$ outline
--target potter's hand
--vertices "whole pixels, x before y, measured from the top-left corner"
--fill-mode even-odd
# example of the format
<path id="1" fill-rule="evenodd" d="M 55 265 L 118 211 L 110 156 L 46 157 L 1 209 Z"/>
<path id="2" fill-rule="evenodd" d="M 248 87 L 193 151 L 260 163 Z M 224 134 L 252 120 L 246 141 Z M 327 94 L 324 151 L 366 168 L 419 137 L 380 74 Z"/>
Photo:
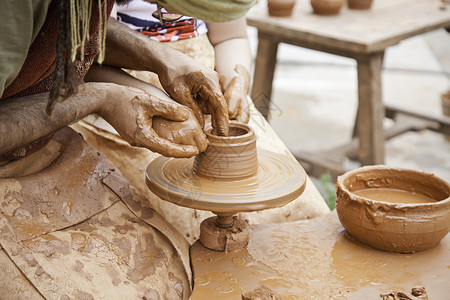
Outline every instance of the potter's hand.
<path id="1" fill-rule="evenodd" d="M 222 136 L 228 134 L 228 122 L 227 105 L 221 91 L 217 73 L 210 69 L 196 62 L 188 56 L 161 43 L 152 41 L 146 36 L 134 31 L 117 21 L 110 19 L 107 24 L 106 45 L 107 50 L 105 55 L 104 65 L 137 70 L 143 70 L 155 72 L 159 77 L 161 83 L 164 88 L 174 100 L 191 108 L 194 112 L 201 125 L 203 125 L 202 109 L 212 115 L 212 124 Z"/>
<path id="2" fill-rule="evenodd" d="M 189 145 L 196 146 L 199 152 L 205 151 L 208 145 L 207 143 L 206 136 L 191 109 L 187 109 L 189 116 L 187 120 L 180 122 L 174 122 L 165 118 L 161 117 L 154 117 L 152 122 L 153 128 L 158 135 L 176 144 Z M 174 103 L 178 105 L 180 104 Z"/>
<path id="3" fill-rule="evenodd" d="M 189 109 L 177 103 L 159 99 L 139 89 L 128 87 L 117 87 L 111 100 L 99 110 L 99 114 L 115 128 L 124 139 L 134 146 L 144 147 L 161 154 L 165 156 L 178 157 L 191 157 L 206 149 L 206 139 L 200 126 Z M 161 135 L 156 132 L 153 126 L 153 122 L 157 117 L 164 118 L 164 122 L 170 127 L 182 128 L 181 133 L 182 137 L 171 136 L 164 131 L 160 131 Z"/>
<path id="4" fill-rule="evenodd" d="M 228 135 L 228 121 L 227 103 L 221 91 L 220 87 L 218 74 L 214 71 L 195 62 L 186 56 L 179 60 L 172 60 L 175 62 L 174 66 L 165 68 L 165 72 L 158 74 L 162 85 L 172 98 L 178 102 L 191 108 L 201 125 L 204 126 L 204 120 L 203 113 L 207 114 L 211 114 L 212 120 L 212 125 L 218 132 L 220 136 Z"/>
<path id="5" fill-rule="evenodd" d="M 230 119 L 236 119 L 236 120 L 244 123 L 248 123 L 250 118 L 250 109 L 249 104 L 247 99 L 247 95 L 249 90 L 249 85 L 250 77 L 248 72 L 242 65 L 237 65 L 235 70 L 238 75 L 233 78 L 226 89 L 224 89 L 224 96 L 228 104 L 228 111 Z"/>

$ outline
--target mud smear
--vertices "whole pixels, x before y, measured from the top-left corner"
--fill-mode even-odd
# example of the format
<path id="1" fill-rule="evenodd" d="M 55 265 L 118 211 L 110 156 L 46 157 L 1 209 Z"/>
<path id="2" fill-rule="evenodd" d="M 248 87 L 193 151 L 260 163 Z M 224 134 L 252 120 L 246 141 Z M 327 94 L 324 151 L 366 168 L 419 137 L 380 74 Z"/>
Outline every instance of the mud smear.
<path id="1" fill-rule="evenodd" d="M 450 237 L 445 238 L 437 247 L 425 252 L 408 255 L 391 253 L 372 249 L 347 238 L 344 229 L 338 220 L 337 216 L 334 212 L 325 217 L 312 220 L 288 223 L 251 226 L 250 241 L 247 248 L 225 254 L 205 249 L 198 241 L 191 249 L 191 257 L 194 273 L 194 289 L 191 299 L 241 299 L 241 295 L 264 285 L 277 293 L 281 299 L 299 299 L 306 298 L 329 299 L 380 299 L 380 294 L 386 294 L 395 291 L 409 291 L 413 288 L 425 287 L 430 299 L 438 298 L 449 293 L 450 267 Z"/>

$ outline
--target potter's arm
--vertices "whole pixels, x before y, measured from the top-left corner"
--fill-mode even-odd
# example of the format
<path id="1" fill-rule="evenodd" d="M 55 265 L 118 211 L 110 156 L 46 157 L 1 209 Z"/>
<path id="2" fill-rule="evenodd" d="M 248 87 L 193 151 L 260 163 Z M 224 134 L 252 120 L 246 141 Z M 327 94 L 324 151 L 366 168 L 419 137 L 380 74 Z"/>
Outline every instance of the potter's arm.
<path id="1" fill-rule="evenodd" d="M 248 122 L 249 118 L 249 112 L 247 100 L 247 95 L 249 91 L 250 75 L 252 60 L 249 43 L 246 32 L 246 21 L 245 16 L 233 21 L 222 23 L 208 23 L 208 37 L 215 50 L 215 57 L 216 71 L 219 73 L 225 97 L 229 106 L 229 116 L 244 122 Z"/>
<path id="2" fill-rule="evenodd" d="M 86 75 L 84 79 L 87 82 L 107 82 L 119 84 L 125 86 L 130 86 L 138 88 L 144 90 L 150 94 L 157 97 L 165 100 L 174 102 L 168 95 L 158 88 L 137 78 L 130 75 L 124 71 L 119 68 L 105 65 L 101 66 L 97 64 L 93 64 Z"/>
<path id="3" fill-rule="evenodd" d="M 107 85 L 99 85 L 87 84 L 79 86 L 79 92 L 55 106 L 54 110 L 49 117 L 46 113 L 46 107 L 48 99 L 48 93 L 43 93 L 25 97 L 16 98 L 12 98 L 0 101 L 0 155 L 24 145 L 28 144 L 84 117 L 91 113 L 99 110 L 102 105 L 104 100 L 108 98 L 110 89 Z"/>
<path id="4" fill-rule="evenodd" d="M 228 122 L 227 105 L 220 88 L 218 73 L 197 63 L 186 55 L 163 44 L 152 41 L 146 36 L 132 30 L 114 19 L 110 19 L 107 29 L 106 42 L 105 65 L 127 68 L 137 70 L 145 70 L 152 71 L 158 74 L 161 84 L 171 97 L 178 102 L 191 108 L 202 125 L 204 121 L 202 112 L 212 114 L 213 127 L 217 128 L 222 135 L 226 135 L 228 131 Z"/>
<path id="5" fill-rule="evenodd" d="M 111 83 L 86 83 L 78 86 L 78 92 L 57 105 L 49 117 L 45 111 L 48 99 L 48 93 L 41 94 L 25 97 L 7 99 L 0 101 L 0 154 L 3 154 L 43 137 L 92 113 L 97 113 L 112 125 L 126 141 L 135 146 L 144 147 L 167 156 L 180 157 L 189 157 L 199 153 L 198 147 L 187 144 L 175 143 L 157 134 L 152 127 L 152 120 L 155 115 L 176 122 L 183 122 L 189 119 L 190 113 L 188 109 L 177 103 L 170 103 L 161 100 L 141 90 Z"/>

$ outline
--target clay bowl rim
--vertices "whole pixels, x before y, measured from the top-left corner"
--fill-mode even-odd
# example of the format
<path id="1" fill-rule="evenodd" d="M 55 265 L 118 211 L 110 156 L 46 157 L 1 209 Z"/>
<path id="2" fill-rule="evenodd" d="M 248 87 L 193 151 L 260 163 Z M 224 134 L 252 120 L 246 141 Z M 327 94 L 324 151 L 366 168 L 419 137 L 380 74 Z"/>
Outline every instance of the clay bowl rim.
<path id="1" fill-rule="evenodd" d="M 237 147 L 238 146 L 243 145 L 256 140 L 256 136 L 254 130 L 248 124 L 236 121 L 229 121 L 229 128 L 238 128 L 243 129 L 247 132 L 243 135 L 229 136 L 220 136 L 212 134 L 211 132 L 213 129 L 211 124 L 209 123 L 206 127 L 204 131 L 207 137 L 208 143 L 214 145 L 218 143 L 221 145 L 224 143 L 227 144 L 232 144 Z"/>
<path id="2" fill-rule="evenodd" d="M 445 205 L 450 202 L 450 193 L 446 198 L 439 200 L 433 198 L 436 202 L 418 203 L 400 203 L 390 202 L 379 200 L 375 200 L 371 199 L 361 196 L 357 195 L 349 190 L 344 184 L 344 180 L 349 177 L 356 174 L 366 172 L 375 169 L 390 170 L 394 170 L 402 172 L 410 172 L 418 174 L 422 176 L 430 176 L 434 179 L 432 180 L 441 182 L 444 186 L 448 186 L 450 192 L 450 183 L 443 179 L 431 173 L 426 172 L 413 169 L 405 168 L 391 167 L 383 165 L 374 165 L 370 166 L 366 166 L 355 169 L 338 176 L 336 184 L 343 191 L 347 194 L 352 196 L 345 199 L 350 199 L 350 201 L 355 201 L 362 200 L 368 204 L 374 204 L 378 203 L 394 208 L 400 207 L 402 208 L 406 207 L 410 208 L 419 207 L 427 207 L 440 206 Z"/>

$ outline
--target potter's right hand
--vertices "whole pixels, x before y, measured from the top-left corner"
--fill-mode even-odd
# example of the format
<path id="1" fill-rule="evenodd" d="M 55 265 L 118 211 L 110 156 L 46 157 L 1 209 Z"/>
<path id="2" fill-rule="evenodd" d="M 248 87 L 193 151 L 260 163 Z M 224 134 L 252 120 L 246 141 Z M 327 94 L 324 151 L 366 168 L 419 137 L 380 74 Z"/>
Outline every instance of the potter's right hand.
<path id="1" fill-rule="evenodd" d="M 185 55 L 174 57 L 172 61 L 176 61 L 176 66 L 166 65 L 158 75 L 161 83 L 164 88 L 174 100 L 192 109 L 200 124 L 204 126 L 204 120 L 203 113 L 207 114 L 211 114 L 212 127 L 216 129 L 220 136 L 228 136 L 228 112 L 226 101 L 222 93 L 218 75 L 215 71 L 195 62 L 194 60 Z"/>
<path id="2" fill-rule="evenodd" d="M 122 86 L 115 86 L 113 96 L 108 103 L 100 109 L 99 114 L 116 129 L 121 136 L 133 146 L 144 147 L 161 154 L 165 156 L 178 157 L 191 157 L 206 149 L 206 138 L 201 128 L 190 109 L 175 102 L 163 100 L 151 95 L 140 89 Z M 163 136 L 158 134 L 153 127 L 153 122 L 156 116 L 164 119 L 166 123 L 171 125 L 172 127 L 185 128 L 183 138 L 173 138 L 173 136 Z"/>

